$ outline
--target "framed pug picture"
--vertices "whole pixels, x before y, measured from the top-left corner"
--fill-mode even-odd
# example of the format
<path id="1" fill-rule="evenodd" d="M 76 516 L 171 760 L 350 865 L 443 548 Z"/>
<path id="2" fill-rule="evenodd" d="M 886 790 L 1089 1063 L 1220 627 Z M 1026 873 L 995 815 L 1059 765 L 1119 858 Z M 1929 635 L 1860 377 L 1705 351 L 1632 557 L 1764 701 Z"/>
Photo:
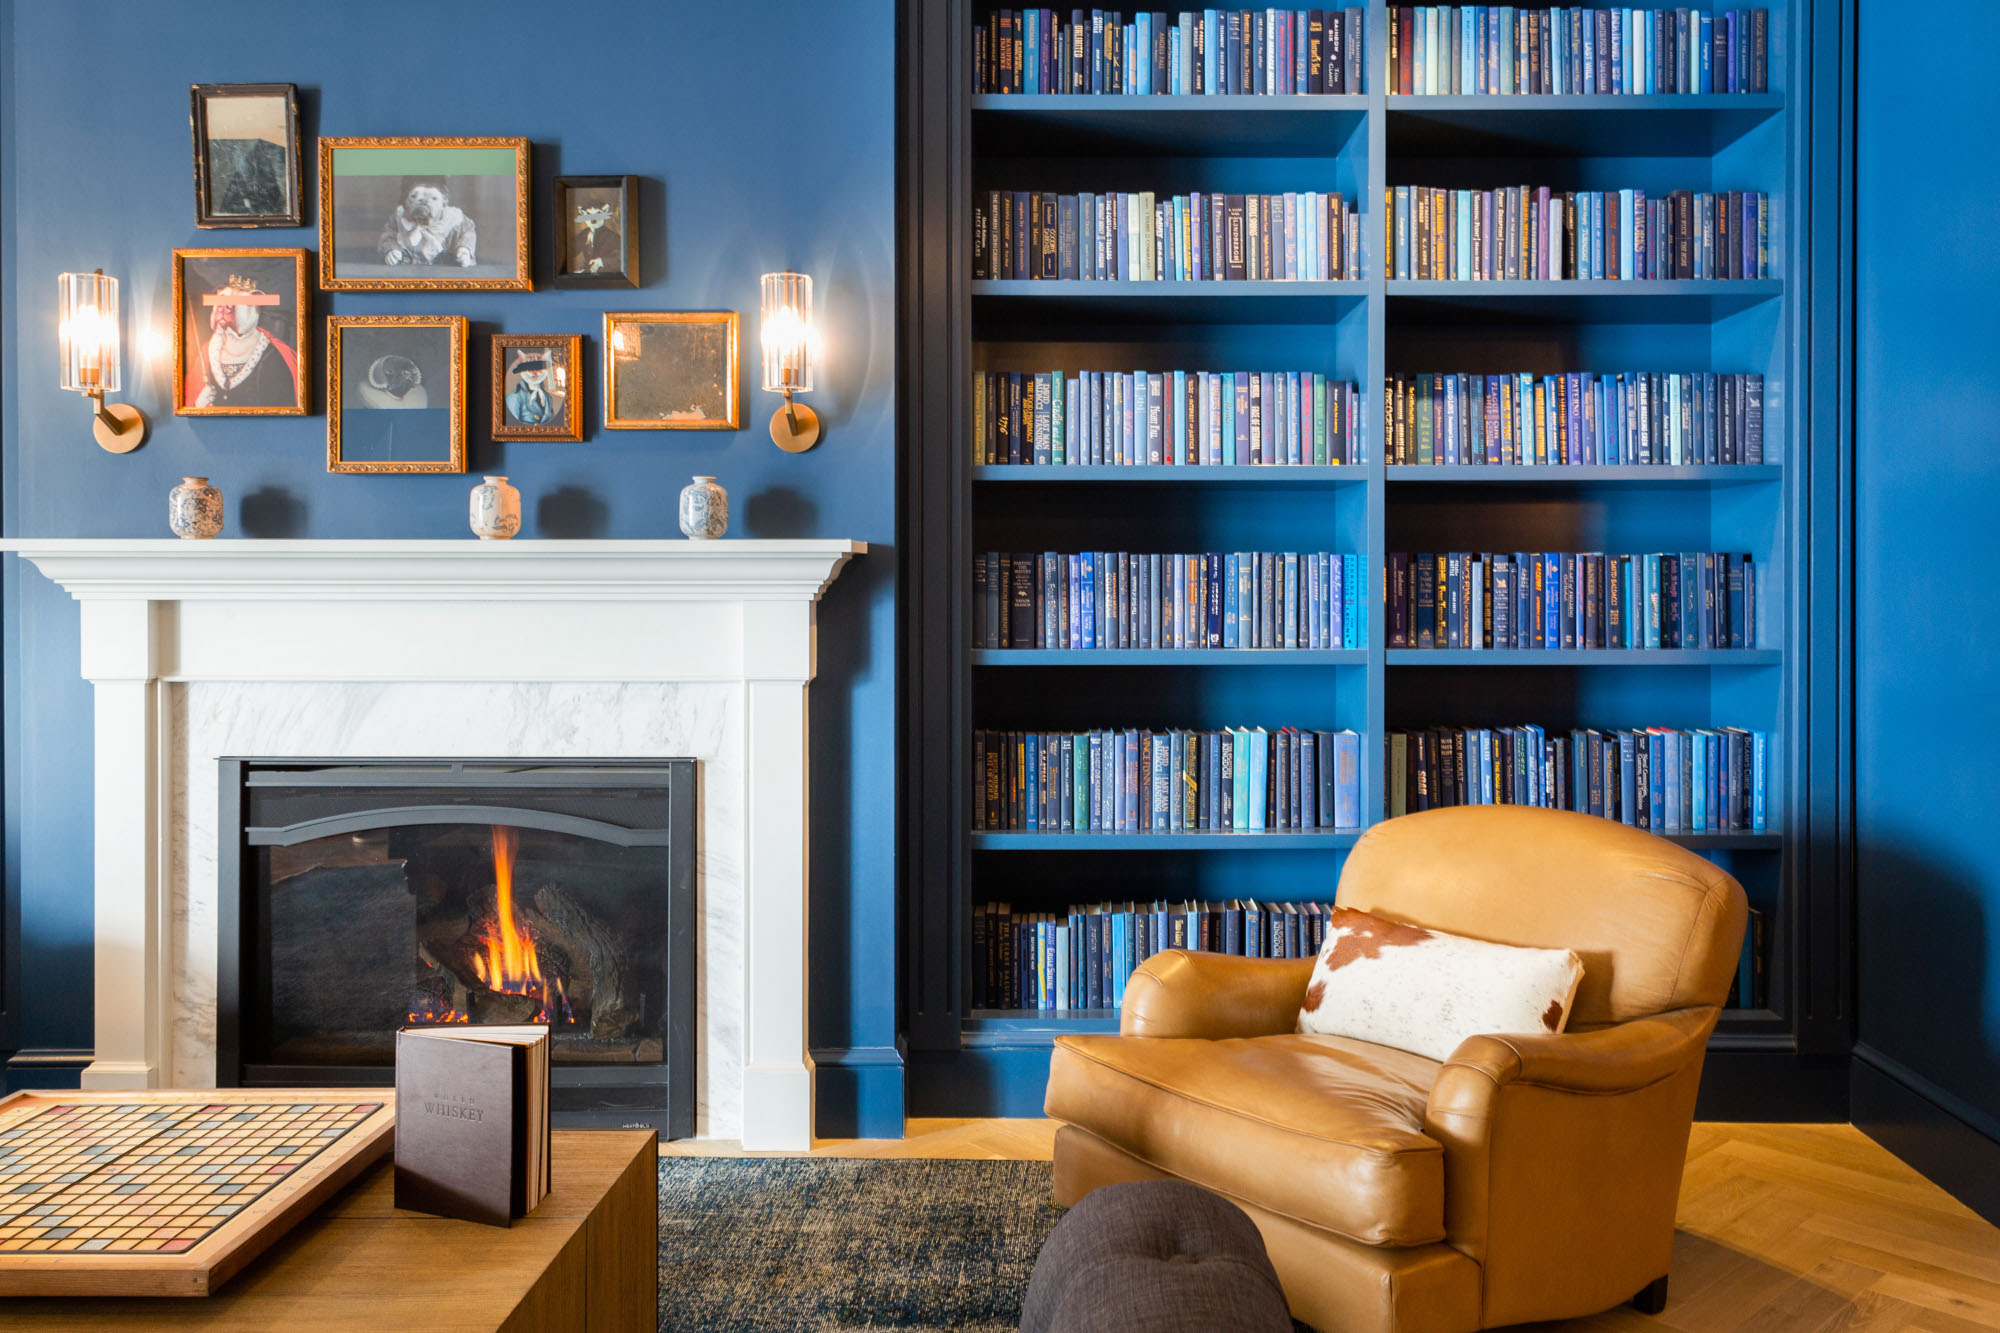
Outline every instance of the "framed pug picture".
<path id="1" fill-rule="evenodd" d="M 524 138 L 322 138 L 319 142 L 321 286 L 328 290 L 531 290 L 532 284 L 528 215 L 528 144 Z"/>
<path id="2" fill-rule="evenodd" d="M 553 281 L 557 287 L 639 287 L 637 247 L 639 230 L 637 176 L 558 177 L 554 184 L 556 255 Z"/>
<path id="3" fill-rule="evenodd" d="M 578 441 L 582 439 L 580 403 L 580 334 L 524 335 L 509 334 L 492 336 L 492 392 L 491 435 L 495 441 Z"/>
<path id="4" fill-rule="evenodd" d="M 604 318 L 605 426 L 609 429 L 734 429 L 738 427 L 738 315 L 734 312 L 668 313 L 608 312 Z"/>
<path id="5" fill-rule="evenodd" d="M 203 228 L 299 227 L 303 225 L 300 152 L 296 90 L 293 84 L 199 84 L 191 86 L 191 122 L 193 135 L 196 225 Z"/>
<path id="6" fill-rule="evenodd" d="M 172 304 L 177 316 L 174 324 L 175 414 L 191 416 L 301 415 L 308 412 L 310 315 L 310 253 L 302 249 L 187 249 L 173 251 Z"/>
<path id="7" fill-rule="evenodd" d="M 333 317 L 327 321 L 328 471 L 339 473 L 464 473 L 464 390 L 467 320 L 458 316 Z"/>

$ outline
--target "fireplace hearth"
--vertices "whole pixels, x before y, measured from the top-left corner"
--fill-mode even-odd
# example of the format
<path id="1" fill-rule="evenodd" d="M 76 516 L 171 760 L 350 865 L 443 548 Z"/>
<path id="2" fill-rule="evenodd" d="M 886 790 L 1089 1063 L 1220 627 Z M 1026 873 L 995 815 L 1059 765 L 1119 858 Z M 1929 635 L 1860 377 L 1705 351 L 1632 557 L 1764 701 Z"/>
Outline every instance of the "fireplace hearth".
<path id="1" fill-rule="evenodd" d="M 218 1081 L 223 1087 L 382 1084 L 393 1080 L 394 1032 L 406 1024 L 548 1022 L 552 1035 L 557 1124 L 651 1125 L 670 1138 L 694 1133 L 694 761 L 254 761 L 223 759 L 218 962 Z"/>

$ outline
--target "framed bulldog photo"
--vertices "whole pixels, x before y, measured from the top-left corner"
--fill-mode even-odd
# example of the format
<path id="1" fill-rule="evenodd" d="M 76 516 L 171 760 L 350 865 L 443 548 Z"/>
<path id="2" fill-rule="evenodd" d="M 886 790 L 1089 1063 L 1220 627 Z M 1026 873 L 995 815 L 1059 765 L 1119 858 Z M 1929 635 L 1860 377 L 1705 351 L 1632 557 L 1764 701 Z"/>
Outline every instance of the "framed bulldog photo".
<path id="1" fill-rule="evenodd" d="M 580 401 L 582 382 L 579 371 L 581 336 L 574 334 L 540 335 L 504 334 L 491 339 L 492 385 L 491 437 L 497 441 L 578 441 L 582 440 Z"/>
<path id="2" fill-rule="evenodd" d="M 192 416 L 304 415 L 309 409 L 310 282 L 311 254 L 304 249 L 185 249 L 172 252 L 172 307 L 174 311 L 175 414 Z"/>
<path id="3" fill-rule="evenodd" d="M 464 430 L 466 319 L 458 316 L 342 316 L 327 320 L 328 471 L 339 473 L 462 473 L 466 470 Z"/>
<path id="4" fill-rule="evenodd" d="M 664 313 L 607 312 L 604 317 L 605 423 L 607 429 L 734 429 L 738 428 L 738 315 L 734 312 Z"/>
<path id="5" fill-rule="evenodd" d="M 637 250 L 639 231 L 637 176 L 565 176 L 554 181 L 556 256 L 553 281 L 558 288 L 635 287 L 640 286 Z"/>
<path id="6" fill-rule="evenodd" d="M 525 138 L 322 138 L 319 142 L 321 286 L 328 290 L 531 290 L 530 261 L 528 144 Z"/>
<path id="7" fill-rule="evenodd" d="M 191 123 L 193 135 L 196 226 L 206 228 L 300 227 L 303 223 L 299 127 L 296 87 L 291 84 L 199 84 L 191 86 Z"/>

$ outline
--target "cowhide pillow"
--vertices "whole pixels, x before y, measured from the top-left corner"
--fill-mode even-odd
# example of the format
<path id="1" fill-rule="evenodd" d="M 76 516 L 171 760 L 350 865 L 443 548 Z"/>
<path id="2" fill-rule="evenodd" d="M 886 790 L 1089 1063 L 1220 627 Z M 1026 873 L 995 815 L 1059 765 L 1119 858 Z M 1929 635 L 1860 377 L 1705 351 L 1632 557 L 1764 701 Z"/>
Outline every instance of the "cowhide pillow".
<path id="1" fill-rule="evenodd" d="M 1444 1061 L 1470 1035 L 1563 1031 L 1584 968 L 1578 955 L 1568 950 L 1517 947 L 1452 935 L 1337 906 L 1332 911 L 1299 1018 L 1300 1032 L 1351 1037 Z"/>

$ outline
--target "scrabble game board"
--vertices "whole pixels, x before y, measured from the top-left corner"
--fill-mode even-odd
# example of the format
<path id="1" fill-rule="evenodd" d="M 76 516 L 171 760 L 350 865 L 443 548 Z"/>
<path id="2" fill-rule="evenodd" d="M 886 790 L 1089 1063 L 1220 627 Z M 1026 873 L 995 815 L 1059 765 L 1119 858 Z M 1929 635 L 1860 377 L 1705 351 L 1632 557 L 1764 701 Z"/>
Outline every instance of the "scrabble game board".
<path id="1" fill-rule="evenodd" d="M 393 1096 L 385 1092 L 270 1089 L 181 1092 L 26 1092 L 0 1100 L 0 1295 L 205 1295 L 389 1147 L 393 1128 Z"/>

